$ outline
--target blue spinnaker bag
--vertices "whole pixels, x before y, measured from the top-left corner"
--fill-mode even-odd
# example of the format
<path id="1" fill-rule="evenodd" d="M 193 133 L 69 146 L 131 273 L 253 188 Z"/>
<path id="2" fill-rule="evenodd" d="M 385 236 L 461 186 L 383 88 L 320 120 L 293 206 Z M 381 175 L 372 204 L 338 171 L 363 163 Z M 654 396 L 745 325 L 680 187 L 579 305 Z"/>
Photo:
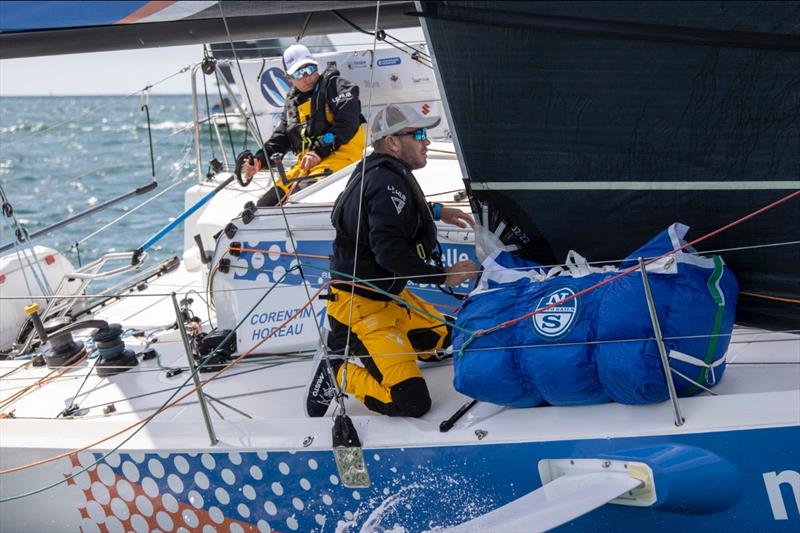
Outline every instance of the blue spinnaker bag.
<path id="1" fill-rule="evenodd" d="M 611 400 L 629 404 L 646 404 L 668 399 L 666 382 L 648 310 L 640 272 L 634 272 L 581 295 L 574 296 L 638 263 L 636 257 L 656 258 L 682 246 L 687 227 L 675 223 L 630 256 L 618 268 L 594 268 L 572 251 L 564 268 L 552 269 L 546 273 L 539 267 L 525 272 L 516 268 L 512 274 L 503 271 L 502 262 L 490 257 L 484 264 L 489 279 L 483 283 L 488 289 L 471 294 L 458 316 L 458 326 L 471 331 L 486 329 L 539 309 L 543 311 L 503 329 L 475 338 L 464 348 L 468 335 L 458 331 L 454 334 L 455 364 L 454 386 L 459 392 L 483 401 L 518 407 L 541 405 L 575 405 L 601 403 Z M 701 257 L 688 248 L 660 259 L 647 267 L 649 279 L 678 395 L 690 395 L 716 384 L 724 373 L 724 359 L 733 325 L 738 286 L 735 279 L 719 257 Z"/>

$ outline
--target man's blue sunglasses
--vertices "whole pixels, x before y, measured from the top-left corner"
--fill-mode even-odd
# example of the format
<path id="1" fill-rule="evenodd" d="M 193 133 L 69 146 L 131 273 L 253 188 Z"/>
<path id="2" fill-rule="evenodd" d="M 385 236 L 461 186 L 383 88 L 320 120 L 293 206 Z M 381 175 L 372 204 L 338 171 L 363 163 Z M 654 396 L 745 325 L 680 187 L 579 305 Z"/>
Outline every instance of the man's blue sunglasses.
<path id="1" fill-rule="evenodd" d="M 418 141 L 423 141 L 427 140 L 427 128 L 421 128 L 410 132 L 406 132 L 394 134 L 396 136 L 408 136 L 413 135 L 414 139 Z"/>
<path id="2" fill-rule="evenodd" d="M 310 64 L 299 69 L 290 75 L 292 79 L 298 80 L 306 76 L 317 72 L 318 68 L 316 65 Z"/>

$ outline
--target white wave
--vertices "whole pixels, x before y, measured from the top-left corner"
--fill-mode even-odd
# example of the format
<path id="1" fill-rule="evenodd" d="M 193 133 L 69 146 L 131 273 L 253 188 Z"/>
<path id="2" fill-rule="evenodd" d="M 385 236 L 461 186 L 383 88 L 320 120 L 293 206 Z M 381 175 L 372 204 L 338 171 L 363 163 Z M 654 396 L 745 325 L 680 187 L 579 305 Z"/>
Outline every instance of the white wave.
<path id="1" fill-rule="evenodd" d="M 190 125 L 192 123 L 188 122 L 173 121 L 167 120 L 169 121 L 165 121 L 157 123 L 152 123 L 150 127 L 154 130 L 176 130 L 184 128 Z M 138 126 L 143 129 L 147 129 L 147 124 L 145 123 Z"/>

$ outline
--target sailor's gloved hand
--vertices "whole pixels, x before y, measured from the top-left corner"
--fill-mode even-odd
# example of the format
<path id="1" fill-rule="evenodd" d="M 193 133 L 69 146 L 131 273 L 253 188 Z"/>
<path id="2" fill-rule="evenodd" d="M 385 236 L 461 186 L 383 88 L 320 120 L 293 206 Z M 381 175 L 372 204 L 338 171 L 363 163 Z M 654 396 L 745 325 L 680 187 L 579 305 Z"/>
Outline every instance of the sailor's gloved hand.
<path id="1" fill-rule="evenodd" d="M 479 224 L 475 228 L 475 248 L 476 256 L 480 262 L 484 261 L 491 255 L 499 253 L 502 251 L 512 252 L 518 250 L 520 246 L 514 245 L 506 245 L 500 238 L 506 226 L 505 221 L 500 223 L 493 233 L 489 228 L 489 220 L 488 205 L 483 205 Z"/>
<path id="2" fill-rule="evenodd" d="M 478 267 L 472 260 L 463 260 L 456 263 L 445 270 L 447 276 L 444 284 L 449 287 L 457 286 L 470 279 L 475 279 L 478 273 Z"/>
<path id="3" fill-rule="evenodd" d="M 451 207 L 441 207 L 440 220 L 448 224 L 454 225 L 463 228 L 475 228 L 475 221 L 469 214 L 465 213 L 459 209 Z"/>

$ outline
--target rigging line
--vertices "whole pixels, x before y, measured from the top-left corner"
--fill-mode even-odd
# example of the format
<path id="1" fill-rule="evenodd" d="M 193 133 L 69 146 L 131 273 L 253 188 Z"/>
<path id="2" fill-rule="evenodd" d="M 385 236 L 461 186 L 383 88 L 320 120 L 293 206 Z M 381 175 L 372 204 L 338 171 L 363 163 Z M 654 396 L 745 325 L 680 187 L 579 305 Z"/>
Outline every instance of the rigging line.
<path id="1" fill-rule="evenodd" d="M 771 331 L 767 332 L 756 331 L 752 332 L 735 330 L 729 334 L 672 336 L 663 338 L 668 341 L 677 340 L 700 339 L 730 337 L 730 345 L 754 345 L 780 342 L 785 343 L 798 342 L 798 338 L 774 338 L 745 340 L 740 337 L 759 336 L 767 334 L 797 334 L 800 330 Z M 254 368 L 245 369 L 220 376 L 220 380 L 232 378 L 259 371 L 271 369 L 275 367 L 307 361 L 312 358 L 308 355 L 299 353 L 284 355 L 267 355 L 256 360 L 252 357 L 238 363 L 238 365 L 259 365 Z M 529 344 L 471 348 L 469 352 L 487 352 L 511 349 L 521 349 L 556 348 L 591 345 L 604 345 L 654 341 L 653 337 L 647 338 L 635 338 L 568 342 Z M 126 396 L 125 400 L 133 400 L 174 390 L 175 386 L 131 396 Z M 162 368 L 132 369 L 125 374 L 138 374 L 159 373 L 175 367 L 166 367 Z M 48 378 L 48 383 L 59 381 L 72 381 L 80 379 L 83 375 L 61 376 Z M 30 377 L 8 377 L 4 379 L 6 383 L 16 381 L 29 381 L 37 379 L 34 375 Z M 419 353 L 415 352 L 393 352 L 384 355 L 403 357 Z M 82 407 L 86 409 L 93 409 L 107 405 L 113 401 Z M 730 360 L 727 364 L 766 364 L 761 362 L 736 363 Z M 73 368 L 74 367 L 54 367 L 52 371 Z M 343 356 L 331 355 L 332 359 L 343 359 Z M 90 369 L 87 374 L 83 374 L 84 380 L 92 373 Z M 179 368 L 189 370 L 188 366 Z M 130 368 L 128 367 L 109 367 L 113 368 Z M 281 361 L 274 361 L 279 356 Z M 18 369 L 26 366 L 22 364 Z"/>
<path id="2" fill-rule="evenodd" d="M 168 297 L 170 293 L 137 293 L 131 294 L 125 292 L 113 295 L 109 295 L 104 293 L 77 295 L 53 295 L 50 299 L 66 299 L 70 298 L 83 299 L 88 299 L 102 297 L 117 297 L 121 298 L 136 297 Z M 735 251 L 749 249 L 755 249 L 800 244 L 800 241 L 793 241 L 785 243 L 775 243 L 762 245 L 692 252 L 681 252 L 689 254 L 698 254 L 723 252 L 731 250 Z M 519 267 L 507 268 L 507 270 L 528 270 L 547 269 L 566 265 L 561 264 L 557 265 L 543 265 L 532 269 L 529 267 Z M 220 289 L 215 292 L 225 293 L 264 288 L 268 286 L 261 286 L 257 287 L 253 287 L 233 289 Z M 24 296 L 0 296 L 0 301 L 5 300 L 26 300 L 30 297 Z M 593 261 L 587 263 L 594 265 L 626 261 L 624 260 L 616 260 L 612 261 Z M 366 278 L 360 281 L 367 281 L 371 282 L 388 280 L 393 278 L 380 277 L 382 278 Z M 246 269 L 246 267 L 231 264 L 231 268 L 238 269 Z M 156 280 L 149 285 L 156 287 L 161 286 Z M 405 276 L 411 280 L 421 276 L 413 275 Z M 297 253 L 299 257 L 310 256 L 313 254 L 303 254 Z M 264 253 L 264 250 L 254 249 L 260 253 Z M 283 254 L 291 254 L 288 252 L 280 252 Z M 652 259 L 652 257 L 646 257 L 645 260 Z M 265 270 L 266 273 L 272 270 Z"/>
<path id="3" fill-rule="evenodd" d="M 211 309 L 208 298 L 203 297 L 197 289 L 192 288 L 184 294 L 184 299 L 188 299 L 190 294 L 194 294 L 205 304 L 208 320 L 209 325 L 213 329 L 217 326 L 212 323 L 212 316 Z"/>
<path id="4" fill-rule="evenodd" d="M 488 352 L 500 350 L 521 349 L 558 348 L 567 347 L 597 345 L 636 343 L 656 341 L 654 337 L 640 338 L 614 339 L 586 341 L 563 342 L 528 344 L 484 347 L 478 348 L 469 348 L 469 352 Z M 726 334 L 684 335 L 680 336 L 663 337 L 665 341 L 717 338 L 730 338 L 730 344 L 744 345 L 779 342 L 798 342 L 800 339 L 785 338 L 781 339 L 761 339 L 749 340 L 733 339 L 739 337 L 753 335 L 763 335 L 763 332 L 755 333 L 733 332 Z M 788 330 L 780 332 L 769 331 L 769 333 L 795 333 L 799 330 Z M 395 353 L 389 355 L 409 355 L 417 352 Z"/>
<path id="5" fill-rule="evenodd" d="M 13 208 L 0 182 L 0 199 L 2 199 L 3 213 L 6 224 L 15 236 L 13 243 L 28 292 L 29 296 L 33 297 L 32 290 L 27 278 L 26 271 L 22 263 L 27 264 L 36 283 L 39 287 L 44 298 L 48 299 L 53 295 L 53 291 L 48 282 L 42 266 L 38 259 L 35 247 L 35 238 L 31 238 L 26 228 L 20 224 L 14 212 Z M 29 251 L 30 255 L 26 252 Z"/>
<path id="6" fill-rule="evenodd" d="M 553 303 L 487 329 L 476 330 L 475 335 L 481 336 L 505 328 L 564 303 L 612 282 L 639 270 L 638 264 L 611 277 L 561 300 Z M 645 267 L 663 258 L 672 255 L 686 248 L 691 247 L 733 227 L 753 218 L 800 195 L 800 189 L 790 193 L 771 203 L 762 207 L 727 224 L 656 258 L 646 262 Z M 473 340 L 473 335 L 465 344 L 462 350 Z"/>
<path id="7" fill-rule="evenodd" d="M 415 311 L 424 316 L 447 325 L 451 326 L 454 330 L 458 330 L 470 335 L 475 333 L 451 322 L 432 315 L 420 308 L 398 296 L 382 289 L 368 282 L 340 271 L 329 269 L 332 274 L 336 274 L 350 279 L 352 281 L 345 281 L 342 279 L 336 280 L 338 283 L 351 285 L 351 308 L 352 306 L 352 296 L 356 287 L 378 293 L 395 301 L 401 304 L 407 308 Z M 314 269 L 324 270 L 313 265 L 305 263 L 304 265 Z M 352 314 L 348 326 L 352 325 Z M 330 281 L 322 286 L 330 285 Z"/>
<path id="8" fill-rule="evenodd" d="M 688 252 L 686 251 L 681 252 L 687 255 L 698 255 L 731 251 L 738 251 L 800 244 L 800 241 L 788 241 L 788 242 L 717 249 Z M 325 256 L 317 254 L 298 253 L 288 252 L 276 252 L 264 249 L 237 247 L 231 246 L 228 251 L 240 251 L 256 253 L 298 256 L 315 259 L 330 259 L 330 256 Z M 567 267 L 566 263 L 559 264 L 513 267 L 502 267 L 506 270 L 518 271 L 522 272 L 555 268 L 560 267 Z M 608 265 L 632 260 L 629 258 L 622 259 L 595 261 L 588 261 L 587 264 L 592 265 Z M 395 279 L 391 277 L 384 277 L 380 278 L 365 278 L 360 281 L 385 281 Z M 425 277 L 428 275 L 409 275 L 404 277 L 410 280 L 419 277 Z M 237 269 L 249 269 L 250 267 L 235 265 L 230 265 L 230 268 Z M 662 256 L 649 256 L 642 258 L 646 260 L 653 259 L 660 259 Z M 272 272 L 272 269 L 262 269 L 258 272 Z M 468 271 L 474 273 L 479 273 L 485 270 Z"/>
<path id="9" fill-rule="evenodd" d="M 32 363 L 32 361 L 29 361 L 19 366 L 14 368 L 8 372 L 4 373 L 5 374 L 0 375 L 0 380 L 2 380 L 22 369 L 29 367 Z"/>
<path id="10" fill-rule="evenodd" d="M 299 43 L 300 40 L 304 37 L 307 30 L 310 22 L 314 13 L 314 11 L 310 11 L 307 16 L 306 18 L 303 26 L 300 33 L 296 36 L 295 41 Z"/>
<path id="11" fill-rule="evenodd" d="M 688 377 L 679 371 L 671 367 L 670 366 L 670 371 L 677 375 L 685 380 L 709 393 L 713 396 L 719 396 L 719 394 L 706 387 L 693 379 Z"/>
<path id="12" fill-rule="evenodd" d="M 222 396 L 214 400 L 237 412 L 237 409 L 220 401 L 220 398 L 227 400 L 242 398 L 288 391 L 307 388 L 304 384 L 300 385 L 278 387 Z M 111 415 L 100 414 L 96 415 L 85 415 L 80 417 L 81 420 L 98 420 L 107 419 L 111 416 L 121 416 L 135 414 L 141 414 L 158 408 L 147 406 L 125 411 L 117 411 Z M 183 401 L 175 405 L 175 407 L 182 407 L 199 404 L 199 400 L 190 400 L 188 401 Z M 15 419 L 32 420 L 53 420 L 49 418 L 28 416 L 30 417 L 16 416 Z M 246 416 L 252 419 L 252 417 L 242 412 L 243 416 Z M 109 404 L 104 404 L 97 407 L 100 407 Z"/>
<path id="13" fill-rule="evenodd" d="M 75 245 L 83 244 L 89 240 L 138 210 L 153 201 L 167 193 L 177 186 L 182 184 L 188 179 L 194 177 L 194 174 L 190 174 L 176 181 L 156 194 L 147 199 L 138 205 L 132 208 L 110 222 L 77 241 Z"/>
<path id="14" fill-rule="evenodd" d="M 234 55 L 241 81 L 246 79 L 243 73 L 238 55 L 235 50 L 226 18 L 223 11 L 222 2 L 218 2 L 220 12 L 226 31 L 228 42 Z M 279 202 L 278 204 L 288 237 L 294 251 L 298 248 L 294 233 L 289 223 L 285 209 L 284 202 Z M 265 157 L 267 164 L 270 177 L 274 188 L 278 190 L 276 181 L 274 168 L 270 157 Z M 246 83 L 244 83 L 244 89 L 249 108 L 254 113 L 255 109 Z M 259 128 L 258 122 L 253 114 L 253 120 L 256 126 L 257 140 L 263 148 L 264 140 Z M 325 337 L 319 322 L 315 320 L 314 323 L 321 344 L 325 342 Z M 311 300 L 311 295 L 308 282 L 305 278 L 304 272 L 300 269 L 300 277 L 304 281 L 303 286 L 307 295 Z M 312 314 L 317 315 L 312 300 L 311 304 Z M 297 265 L 301 263 L 300 258 L 296 257 Z M 287 191 L 287 200 L 289 195 Z"/>
<path id="15" fill-rule="evenodd" d="M 30 243 L 30 239 L 21 244 L 17 241 L 14 242 L 14 249 L 26 287 L 28 295 L 27 299 L 38 297 L 44 298 L 49 303 L 52 291 L 48 291 L 39 278 L 35 266 L 40 266 L 34 249 Z M 30 272 L 39 287 L 43 295 L 34 296 L 27 274 L 28 269 Z M 29 249 L 34 260 L 31 264 L 31 258 L 27 252 Z M 27 264 L 27 268 L 23 265 Z"/>
<path id="16" fill-rule="evenodd" d="M 214 400 L 209 394 L 205 393 L 204 392 L 205 397 L 209 400 L 207 404 L 218 416 L 221 420 L 225 420 L 225 418 L 220 411 L 214 404 Z M 251 418 L 253 417 L 248 417 Z"/>
<path id="17" fill-rule="evenodd" d="M 366 141 L 362 152 L 361 165 L 361 178 L 359 186 L 359 195 L 354 252 L 353 253 L 353 271 L 350 279 L 355 280 L 357 271 L 358 259 L 358 254 L 363 206 L 367 149 L 367 144 L 370 140 L 370 125 L 372 121 L 372 100 L 374 83 L 375 63 L 375 53 L 377 45 L 377 35 L 380 11 L 380 0 L 376 4 L 376 11 L 374 27 L 372 52 L 370 64 L 370 80 L 367 105 L 368 113 L 365 137 Z M 331 416 L 335 417 L 340 409 L 342 415 L 347 415 L 343 399 L 344 392 L 347 387 L 347 372 L 351 349 L 352 326 L 355 290 L 355 284 L 352 284 L 350 292 L 350 299 L 348 309 L 347 329 L 344 352 L 344 363 L 342 367 L 342 382 L 340 386 L 335 374 L 333 381 L 337 389 L 337 408 Z M 327 349 L 323 346 L 324 354 L 328 356 Z M 340 17 L 334 9 L 334 14 Z M 332 369 L 328 363 L 328 370 Z"/>
<path id="18" fill-rule="evenodd" d="M 207 111 L 206 115 L 211 121 L 211 114 L 210 105 L 208 97 L 207 82 L 205 73 L 203 72 L 202 80 L 203 80 L 204 97 Z M 208 133 L 208 142 L 212 157 L 212 159 L 216 159 L 215 151 L 211 127 L 207 127 L 206 129 Z M 206 44 L 203 44 L 204 57 L 208 57 L 208 50 Z M 219 105 L 223 105 L 221 100 Z"/>
<path id="19" fill-rule="evenodd" d="M 267 334 L 257 345 L 234 359 L 204 382 L 190 388 L 184 395 L 174 400 L 180 389 L 171 395 L 159 409 L 145 419 L 137 421 L 122 429 L 93 443 L 77 449 L 31 463 L 10 468 L 0 471 L 0 476 L 6 474 L 23 470 L 51 462 L 89 449 L 118 436 L 129 430 L 134 429 L 132 433 L 126 437 L 118 444 L 95 461 L 82 469 L 52 484 L 21 494 L 0 498 L 0 503 L 16 500 L 37 494 L 64 483 L 101 462 L 129 441 L 160 413 L 177 404 L 218 377 L 242 359 L 251 353 L 273 335 L 278 330 L 296 318 L 312 301 L 308 301 L 295 314 L 280 325 L 274 331 Z M 229 338 L 244 322 L 246 318 L 261 302 L 269 294 L 268 290 L 235 326 L 231 333 L 220 343 L 220 347 L 228 342 Z M 205 365 L 210 358 L 216 354 L 218 347 L 202 360 L 184 382 L 185 387 L 193 378 Z"/>
<path id="20" fill-rule="evenodd" d="M 330 255 L 313 254 L 305 253 L 281 252 L 283 251 L 276 252 L 266 249 L 250 248 L 241 246 L 237 247 L 233 246 L 229 246 L 229 251 L 260 253 L 274 255 L 284 255 L 308 258 L 330 260 Z"/>
<path id="21" fill-rule="evenodd" d="M 331 10 L 332 13 L 343 22 L 358 32 L 366 34 L 375 37 L 378 35 L 379 31 L 377 27 L 373 33 L 360 27 L 340 13 L 336 10 Z M 422 50 L 418 49 L 403 41 L 389 34 L 385 30 L 381 30 L 384 37 L 389 37 L 400 44 L 413 50 L 418 55 L 429 61 L 431 60 L 431 56 Z M 385 38 L 380 40 L 388 45 L 393 47 L 406 53 L 408 53 L 405 49 L 399 48 L 392 43 L 388 42 Z M 425 65 L 429 67 L 433 65 Z"/>
<path id="22" fill-rule="evenodd" d="M 800 239 L 793 241 L 789 241 L 756 245 L 750 245 L 735 247 L 701 250 L 689 251 L 683 250 L 680 252 L 689 255 L 719 254 L 727 252 L 746 251 L 766 248 L 788 246 L 792 246 L 800 244 Z M 567 267 L 565 263 L 556 264 L 542 265 L 534 267 L 527 266 L 513 267 L 502 267 L 506 270 L 511 270 L 523 272 L 532 270 L 549 269 L 560 267 Z M 611 265 L 632 260 L 629 258 L 605 260 L 587 261 L 587 265 Z M 648 256 L 650 257 L 643 257 L 646 261 L 652 259 L 658 259 L 661 257 Z"/>
<path id="23" fill-rule="evenodd" d="M 10 397 L 0 401 L 0 409 L 4 409 L 23 397 L 26 393 L 35 388 L 39 388 L 43 386 L 54 379 L 59 377 L 68 371 L 72 366 L 64 367 L 58 369 L 54 369 L 46 375 L 24 389 L 16 393 Z M 77 365 L 84 361 L 88 355 L 84 350 L 84 354 L 77 360 L 72 365 Z"/>
<path id="24" fill-rule="evenodd" d="M 65 410 L 60 413 L 55 417 L 58 418 L 62 414 L 73 407 L 76 401 L 88 379 L 92 374 L 95 368 L 102 358 L 99 354 L 95 359 L 95 360 L 91 367 L 86 374 L 78 389 L 72 399 L 66 407 Z M 88 358 L 88 351 L 87 356 Z"/>
<path id="25" fill-rule="evenodd" d="M 426 198 L 448 194 L 458 193 L 463 191 L 466 190 L 462 187 L 463 188 L 438 192 L 427 194 L 425 196 Z M 465 204 L 465 202 L 454 201 L 451 203 L 460 204 Z M 441 202 L 444 203 L 446 202 Z"/>
<path id="26" fill-rule="evenodd" d="M 230 122 L 224 101 L 221 91 L 221 84 L 219 78 L 220 74 L 219 70 L 215 65 L 214 71 L 218 95 L 223 114 L 223 117 L 232 154 L 232 160 L 236 161 L 236 151 L 233 139 Z M 245 126 L 245 132 L 247 129 Z"/>
<path id="27" fill-rule="evenodd" d="M 280 366 L 302 362 L 310 359 L 306 358 L 268 363 L 262 365 L 257 368 L 253 368 L 233 373 L 229 373 L 219 378 L 221 380 L 240 376 L 260 371 L 267 370 Z M 183 385 L 173 386 L 131 396 L 125 396 L 123 400 L 130 401 L 148 397 L 176 390 L 180 390 Z M 112 400 L 109 401 L 82 407 L 82 409 L 90 410 L 100 408 L 121 400 Z M 275 389 L 265 389 L 260 392 L 275 392 L 284 390 L 282 387 Z M 237 396 L 222 396 L 221 398 L 226 399 Z M 160 369 L 152 369 L 158 372 L 164 372 Z M 187 367 L 180 367 L 186 370 L 191 370 Z"/>
<path id="28" fill-rule="evenodd" d="M 109 100 L 103 98 L 104 103 L 89 108 L 75 116 L 64 120 L 51 126 L 33 133 L 25 137 L 8 142 L 4 142 L 4 146 L 9 146 L 24 143 L 30 143 L 32 138 L 41 134 L 60 127 L 68 123 L 75 118 L 79 118 L 100 110 L 111 107 L 127 99 L 138 95 L 144 90 L 150 89 L 158 85 L 167 81 L 173 77 L 184 73 L 190 70 L 191 65 L 182 68 L 176 72 L 151 84 L 137 90 L 129 94 Z"/>
<path id="29" fill-rule="evenodd" d="M 739 294 L 742 295 L 758 298 L 774 301 L 777 301 L 787 303 L 800 304 L 800 299 L 784 297 L 780 297 L 747 291 L 740 291 Z"/>

